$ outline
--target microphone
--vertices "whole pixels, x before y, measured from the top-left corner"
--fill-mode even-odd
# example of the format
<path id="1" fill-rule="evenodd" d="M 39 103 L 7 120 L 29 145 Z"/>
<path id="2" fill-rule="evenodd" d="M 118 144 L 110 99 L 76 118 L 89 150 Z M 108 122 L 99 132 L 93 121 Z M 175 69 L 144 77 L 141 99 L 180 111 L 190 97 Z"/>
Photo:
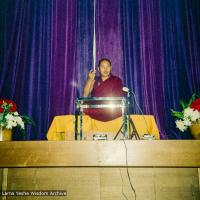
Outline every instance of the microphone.
<path id="1" fill-rule="evenodd" d="M 129 90 L 129 88 L 128 87 L 124 87 L 121 89 L 125 92 L 128 92 Z"/>
<path id="2" fill-rule="evenodd" d="M 130 94 L 135 94 L 127 87 L 123 87 L 122 90 L 123 91 Z"/>
<path id="3" fill-rule="evenodd" d="M 134 92 L 132 91 L 127 87 L 124 87 L 123 86 L 122 91 L 127 93 L 127 97 L 130 98 L 131 95 L 134 95 Z"/>

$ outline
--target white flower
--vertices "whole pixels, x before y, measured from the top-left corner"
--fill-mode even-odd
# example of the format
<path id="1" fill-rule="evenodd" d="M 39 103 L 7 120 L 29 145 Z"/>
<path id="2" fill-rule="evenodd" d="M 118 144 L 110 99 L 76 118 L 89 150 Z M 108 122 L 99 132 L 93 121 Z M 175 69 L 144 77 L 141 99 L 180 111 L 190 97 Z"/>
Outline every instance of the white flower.
<path id="1" fill-rule="evenodd" d="M 18 114 L 17 112 L 15 113 L 13 114 L 15 115 L 9 114 L 7 114 L 5 118 L 7 119 L 7 123 L 6 128 L 11 129 L 14 127 L 16 127 L 18 124 L 23 130 L 24 128 L 24 123 L 22 119 Z"/>
<path id="2" fill-rule="evenodd" d="M 26 123 L 26 118 L 21 117 L 17 111 L 14 112 L 10 111 L 10 106 L 12 106 L 15 104 L 11 103 L 13 104 L 8 104 L 7 101 L 3 101 L 3 104 L 1 104 L 2 108 L 4 109 L 2 113 L 0 113 L 0 127 L 9 129 L 13 129 L 15 127 L 20 127 L 18 128 L 23 129 L 25 128 L 25 125 L 24 120 Z M 29 119 L 28 117 L 27 115 L 27 119 Z"/>
<path id="3" fill-rule="evenodd" d="M 23 130 L 24 128 L 24 123 L 23 121 L 20 125 Z"/>
<path id="4" fill-rule="evenodd" d="M 21 117 L 17 116 L 16 118 L 15 116 L 15 120 L 18 125 L 21 126 L 22 129 L 24 129 L 24 123 Z"/>
<path id="5" fill-rule="evenodd" d="M 184 125 L 187 126 L 191 126 L 192 123 L 190 119 L 189 118 L 185 118 L 183 121 Z"/>
<path id="6" fill-rule="evenodd" d="M 183 111 L 184 117 L 184 118 L 188 118 L 192 116 L 193 115 L 193 111 L 195 111 L 189 107 L 187 108 Z"/>
<path id="7" fill-rule="evenodd" d="M 13 120 L 13 115 L 11 114 L 7 114 L 5 117 L 8 121 Z"/>
<path id="8" fill-rule="evenodd" d="M 19 116 L 19 113 L 17 112 L 12 113 L 16 116 Z"/>
<path id="9" fill-rule="evenodd" d="M 7 123 L 6 128 L 8 129 L 12 129 L 13 128 L 15 124 L 14 125 L 13 120 L 8 120 Z"/>
<path id="10" fill-rule="evenodd" d="M 200 119 L 200 112 L 198 110 L 194 110 L 192 116 L 191 114 L 191 119 L 194 123 L 197 119 Z"/>
<path id="11" fill-rule="evenodd" d="M 184 120 L 187 119 L 188 119 L 192 122 L 194 122 L 198 120 L 196 119 L 200 119 L 200 112 L 197 110 L 192 109 L 190 107 L 186 108 L 183 112 L 184 116 Z"/>
<path id="12" fill-rule="evenodd" d="M 176 120 L 175 123 L 176 123 L 176 127 L 181 131 L 184 132 L 187 128 L 187 126 L 185 126 L 184 121 L 180 120 Z"/>
<path id="13" fill-rule="evenodd" d="M 6 128 L 8 129 L 12 129 L 12 124 L 7 124 Z"/>
<path id="14" fill-rule="evenodd" d="M 8 114 L 4 117 L 7 119 L 7 123 L 6 127 L 7 129 L 11 129 L 16 126 L 17 126 L 17 123 L 16 123 L 12 114 Z"/>

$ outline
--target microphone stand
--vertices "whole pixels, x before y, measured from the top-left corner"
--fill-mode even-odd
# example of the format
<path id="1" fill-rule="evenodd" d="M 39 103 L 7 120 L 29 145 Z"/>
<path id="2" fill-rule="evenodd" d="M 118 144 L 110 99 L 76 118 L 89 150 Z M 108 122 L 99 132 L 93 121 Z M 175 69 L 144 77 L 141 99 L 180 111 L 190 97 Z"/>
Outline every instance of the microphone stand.
<path id="1" fill-rule="evenodd" d="M 128 135 L 128 139 L 132 139 L 134 136 L 136 140 L 140 140 L 139 134 L 138 133 L 136 129 L 133 121 L 130 116 L 130 102 L 133 103 L 130 101 L 131 93 L 133 93 L 129 90 L 127 93 L 127 101 L 128 99 L 127 103 L 128 101 L 126 116 L 127 114 L 126 119 L 128 122 Z M 127 129 L 124 130 L 123 127 L 124 129 L 124 124 L 122 124 L 122 125 L 117 133 L 114 138 L 114 140 L 116 139 L 120 132 L 121 132 L 124 136 L 127 140 L 126 136 L 126 133 Z M 123 122 L 123 123 L 127 123 L 127 122 Z M 131 130 L 132 128 L 132 132 Z"/>
<path id="2" fill-rule="evenodd" d="M 127 94 L 128 102 L 127 115 L 129 130 L 129 139 L 132 139 L 134 136 L 136 140 L 140 140 L 140 138 L 135 126 L 135 125 L 130 115 L 130 104 L 133 104 L 131 100 L 131 97 L 132 91 L 129 90 Z M 131 130 L 132 128 L 132 132 Z"/>

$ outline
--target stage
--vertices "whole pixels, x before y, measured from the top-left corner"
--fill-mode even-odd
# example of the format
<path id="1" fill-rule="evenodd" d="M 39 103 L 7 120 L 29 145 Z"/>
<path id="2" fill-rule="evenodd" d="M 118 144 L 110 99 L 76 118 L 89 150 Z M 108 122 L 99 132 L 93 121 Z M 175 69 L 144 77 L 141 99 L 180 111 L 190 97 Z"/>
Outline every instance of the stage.
<path id="1" fill-rule="evenodd" d="M 199 187 L 200 171 L 200 141 L 177 141 L 160 140 L 148 141 L 132 141 L 128 140 L 124 141 L 47 141 L 1 142 L 0 149 L 0 174 L 1 172 L 0 181 L 3 190 L 43 190 L 67 190 L 67 199 L 79 200 L 85 199 L 90 200 L 101 199 L 105 200 L 110 199 L 124 199 L 122 189 L 129 199 L 134 199 L 134 195 L 131 189 L 127 173 L 127 169 L 138 199 L 146 200 L 161 199 L 179 200 L 188 199 L 199 199 L 200 195 Z M 66 197 L 49 197 L 41 197 L 47 199 L 66 199 Z M 17 197 L 10 196 L 6 199 L 17 199 Z M 34 197 L 23 197 L 29 199 Z"/>

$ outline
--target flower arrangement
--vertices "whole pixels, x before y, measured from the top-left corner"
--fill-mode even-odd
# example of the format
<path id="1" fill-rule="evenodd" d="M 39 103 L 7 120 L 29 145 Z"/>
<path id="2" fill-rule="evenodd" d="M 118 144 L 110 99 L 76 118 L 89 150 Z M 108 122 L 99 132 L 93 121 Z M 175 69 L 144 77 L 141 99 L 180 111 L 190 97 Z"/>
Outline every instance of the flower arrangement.
<path id="1" fill-rule="evenodd" d="M 182 132 L 186 131 L 188 127 L 196 123 L 200 123 L 200 95 L 196 94 L 193 94 L 192 97 L 188 103 L 182 100 L 181 99 L 180 104 L 183 110 L 179 112 L 180 111 L 175 111 L 171 109 L 171 115 L 177 118 L 176 122 L 175 120 L 176 126 L 181 132 Z"/>
<path id="2" fill-rule="evenodd" d="M 4 99 L 0 99 L 0 127 L 4 129 L 4 128 L 8 129 L 12 129 L 15 127 L 19 127 L 24 133 L 24 125 L 25 123 L 29 124 L 34 125 L 34 123 L 32 119 L 27 116 L 24 115 L 22 116 L 21 117 L 17 111 L 17 108 L 16 103 L 11 100 Z"/>

